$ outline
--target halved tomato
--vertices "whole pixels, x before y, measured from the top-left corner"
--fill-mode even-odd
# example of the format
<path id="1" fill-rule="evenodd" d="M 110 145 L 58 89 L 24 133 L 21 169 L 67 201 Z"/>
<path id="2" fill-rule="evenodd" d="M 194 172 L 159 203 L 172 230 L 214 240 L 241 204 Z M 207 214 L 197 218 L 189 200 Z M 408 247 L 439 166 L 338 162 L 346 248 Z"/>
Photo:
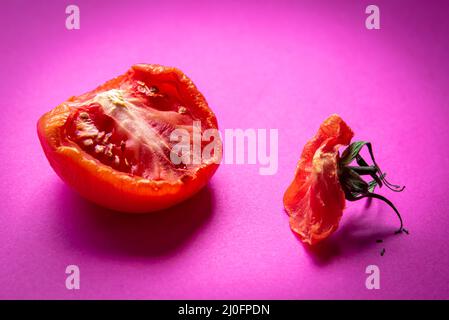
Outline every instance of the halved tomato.
<path id="1" fill-rule="evenodd" d="M 217 169 L 221 158 L 221 142 L 218 136 L 214 137 L 216 147 L 209 157 L 199 162 L 174 164 L 170 156 L 176 142 L 169 137 L 175 129 L 182 129 L 193 134 L 194 123 L 199 126 L 201 133 L 209 129 L 217 129 L 217 120 L 202 94 L 197 89 L 191 80 L 176 68 L 147 64 L 138 64 L 122 75 L 109 81 L 92 91 L 77 97 L 73 97 L 42 116 L 38 122 L 38 135 L 44 151 L 52 167 L 61 178 L 84 197 L 98 204 L 115 210 L 127 212 L 148 212 L 169 207 L 190 197 L 204 187 Z M 211 141 L 200 141 L 201 148 Z"/>

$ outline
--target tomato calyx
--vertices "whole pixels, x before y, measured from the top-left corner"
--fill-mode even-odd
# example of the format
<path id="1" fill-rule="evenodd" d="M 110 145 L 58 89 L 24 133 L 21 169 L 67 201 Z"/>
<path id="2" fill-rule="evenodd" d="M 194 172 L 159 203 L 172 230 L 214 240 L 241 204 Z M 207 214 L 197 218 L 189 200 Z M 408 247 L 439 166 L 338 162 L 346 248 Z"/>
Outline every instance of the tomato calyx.
<path id="1" fill-rule="evenodd" d="M 387 198 L 379 194 L 374 192 L 375 188 L 385 186 L 392 191 L 397 192 L 402 192 L 406 186 L 401 186 L 390 183 L 386 178 L 386 173 L 381 170 L 375 160 L 371 142 L 359 141 L 350 144 L 344 151 L 338 161 L 338 177 L 346 199 L 349 201 L 356 201 L 365 198 L 374 198 L 382 201 L 389 205 L 394 211 L 398 217 L 400 222 L 400 227 L 395 233 L 404 233 L 409 234 L 408 230 L 404 228 L 402 218 L 396 206 Z M 361 150 L 365 145 L 368 150 L 372 163 L 370 166 L 360 154 Z M 360 176 L 369 175 L 373 180 L 367 182 Z M 358 166 L 352 166 L 351 163 L 355 160 Z"/>

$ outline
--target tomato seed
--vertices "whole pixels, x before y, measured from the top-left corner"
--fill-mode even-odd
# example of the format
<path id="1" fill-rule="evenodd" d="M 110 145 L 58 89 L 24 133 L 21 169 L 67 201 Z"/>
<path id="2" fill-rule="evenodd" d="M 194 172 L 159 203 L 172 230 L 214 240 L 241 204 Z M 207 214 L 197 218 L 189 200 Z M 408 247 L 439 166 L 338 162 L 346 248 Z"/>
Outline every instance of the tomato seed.
<path id="1" fill-rule="evenodd" d="M 147 94 L 148 90 L 148 89 L 144 84 L 143 86 L 139 86 L 138 89 L 138 91 L 144 94 Z"/>
<path id="2" fill-rule="evenodd" d="M 113 156 L 113 152 L 112 154 L 113 145 L 112 144 L 108 144 L 106 148 L 105 155 L 110 158 L 114 157 Z"/>
<path id="3" fill-rule="evenodd" d="M 151 93 L 155 94 L 153 93 L 158 93 L 159 91 L 159 89 L 155 86 L 151 86 L 149 89 L 150 93 Z"/>
<path id="4" fill-rule="evenodd" d="M 82 112 L 79 114 L 79 118 L 83 120 L 88 120 L 89 118 L 89 114 L 86 112 Z"/>
<path id="5" fill-rule="evenodd" d="M 105 149 L 105 147 L 101 145 L 96 145 L 95 148 L 95 153 L 100 154 L 98 153 L 103 153 Z"/>
<path id="6" fill-rule="evenodd" d="M 105 133 L 103 130 L 102 132 L 101 132 L 97 135 L 97 139 L 95 140 L 99 141 L 104 137 Z"/>
<path id="7" fill-rule="evenodd" d="M 109 139 L 112 135 L 112 133 L 107 133 L 109 134 L 106 134 L 102 142 L 104 143 L 102 144 L 104 144 L 108 143 Z"/>
<path id="8" fill-rule="evenodd" d="M 94 143 L 92 139 L 87 139 L 83 141 L 83 144 L 86 146 L 90 146 L 94 144 Z"/>

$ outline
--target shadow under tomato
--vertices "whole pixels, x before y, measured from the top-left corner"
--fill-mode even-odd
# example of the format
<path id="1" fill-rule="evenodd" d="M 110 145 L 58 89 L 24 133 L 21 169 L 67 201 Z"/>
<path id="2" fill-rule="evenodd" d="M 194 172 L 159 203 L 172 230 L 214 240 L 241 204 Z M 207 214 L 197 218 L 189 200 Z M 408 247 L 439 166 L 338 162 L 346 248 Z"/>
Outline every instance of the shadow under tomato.
<path id="1" fill-rule="evenodd" d="M 363 251 L 368 250 L 372 250 L 373 256 L 380 255 L 381 250 L 385 247 L 385 243 L 389 238 L 401 236 L 395 234 L 396 229 L 394 225 L 384 225 L 381 220 L 383 215 L 377 214 L 377 218 L 371 215 L 374 213 L 365 206 L 362 213 L 358 214 L 352 210 L 344 213 L 341 223 L 337 231 L 328 238 L 313 246 L 303 245 L 306 251 L 312 259 L 315 264 L 324 266 L 336 259 L 358 254 Z M 377 243 L 378 240 L 382 240 L 384 243 Z M 383 210 L 388 210 L 388 207 Z"/>
<path id="2" fill-rule="evenodd" d="M 209 220 L 213 212 L 213 192 L 208 185 L 191 198 L 171 208 L 145 214 L 131 214 L 121 213 L 98 206 L 86 200 L 63 184 L 61 190 L 58 228 L 62 230 L 63 235 L 71 245 L 82 251 L 89 251 L 99 254 L 104 254 L 116 257 L 133 255 L 145 257 L 169 255 L 175 253 L 188 243 L 199 229 Z"/>

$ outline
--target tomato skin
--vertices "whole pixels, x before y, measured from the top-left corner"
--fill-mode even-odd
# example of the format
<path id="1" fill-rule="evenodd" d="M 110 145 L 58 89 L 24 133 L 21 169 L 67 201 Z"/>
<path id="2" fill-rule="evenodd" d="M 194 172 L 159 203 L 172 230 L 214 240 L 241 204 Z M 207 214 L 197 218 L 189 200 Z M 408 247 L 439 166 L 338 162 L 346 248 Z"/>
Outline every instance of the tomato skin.
<path id="1" fill-rule="evenodd" d="M 294 179 L 285 192 L 283 200 L 285 209 L 289 216 L 289 221 L 292 231 L 306 244 L 313 245 L 326 238 L 337 229 L 345 204 L 345 195 L 341 187 L 338 176 L 338 160 L 339 154 L 338 149 L 342 146 L 349 144 L 353 136 L 353 132 L 338 115 L 332 115 L 322 123 L 316 135 L 305 145 L 297 166 Z"/>
<path id="2" fill-rule="evenodd" d="M 183 201 L 195 194 L 206 185 L 219 166 L 218 161 L 203 163 L 195 170 L 194 174 L 186 176 L 177 181 L 151 180 L 116 170 L 100 162 L 95 158 L 84 151 L 75 143 L 66 137 L 64 126 L 74 109 L 73 103 L 85 101 L 100 92 L 118 87 L 127 79 L 132 76 L 149 76 L 164 77 L 172 79 L 180 86 L 184 101 L 193 106 L 192 112 L 203 122 L 207 128 L 217 128 L 217 121 L 215 116 L 208 106 L 206 101 L 190 79 L 177 69 L 158 65 L 141 64 L 134 66 L 125 74 L 109 81 L 92 91 L 77 97 L 73 97 L 42 116 L 39 120 L 37 126 L 38 136 L 49 163 L 60 178 L 81 195 L 87 199 L 102 206 L 118 211 L 134 213 L 144 213 L 164 209 Z"/>

